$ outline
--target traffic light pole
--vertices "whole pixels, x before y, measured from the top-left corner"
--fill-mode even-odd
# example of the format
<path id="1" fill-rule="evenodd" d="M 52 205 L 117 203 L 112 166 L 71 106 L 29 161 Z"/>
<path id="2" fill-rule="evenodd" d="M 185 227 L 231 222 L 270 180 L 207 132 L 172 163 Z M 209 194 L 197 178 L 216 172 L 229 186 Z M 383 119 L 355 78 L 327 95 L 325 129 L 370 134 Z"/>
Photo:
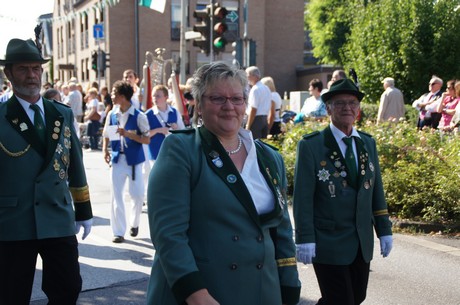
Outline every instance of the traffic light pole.
<path id="1" fill-rule="evenodd" d="M 210 17 L 210 23 L 209 21 L 210 27 L 209 35 L 210 51 L 209 55 L 210 59 L 210 63 L 212 63 L 214 59 L 213 44 L 213 40 L 214 24 L 214 0 L 210 0 L 210 5 L 211 7 L 209 15 Z"/>

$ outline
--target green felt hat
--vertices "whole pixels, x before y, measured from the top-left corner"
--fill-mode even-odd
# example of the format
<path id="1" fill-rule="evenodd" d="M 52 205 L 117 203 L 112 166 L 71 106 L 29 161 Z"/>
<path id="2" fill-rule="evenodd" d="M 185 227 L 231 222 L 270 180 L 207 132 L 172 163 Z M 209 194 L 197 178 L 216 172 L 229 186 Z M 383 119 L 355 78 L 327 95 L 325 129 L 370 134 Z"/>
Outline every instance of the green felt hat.
<path id="1" fill-rule="evenodd" d="M 361 101 L 365 94 L 359 91 L 358 87 L 349 79 L 340 79 L 342 80 L 335 81 L 327 92 L 321 95 L 323 102 L 326 102 L 336 95 L 341 94 L 349 94 L 353 95 L 357 97 L 359 101 Z"/>
<path id="2" fill-rule="evenodd" d="M 10 40 L 7 46 L 5 59 L 0 61 L 0 65 L 1 65 L 30 62 L 36 62 L 45 63 L 49 61 L 49 59 L 44 59 L 41 54 L 35 43 L 30 39 L 26 40 L 16 39 L 16 38 Z"/>

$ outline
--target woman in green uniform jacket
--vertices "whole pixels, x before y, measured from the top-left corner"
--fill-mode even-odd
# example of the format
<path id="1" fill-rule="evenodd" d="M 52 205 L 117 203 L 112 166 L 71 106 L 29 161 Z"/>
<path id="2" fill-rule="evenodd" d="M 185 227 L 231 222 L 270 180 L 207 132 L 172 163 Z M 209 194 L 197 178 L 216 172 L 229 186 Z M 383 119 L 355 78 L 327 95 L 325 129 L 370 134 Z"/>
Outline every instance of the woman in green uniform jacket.
<path id="1" fill-rule="evenodd" d="M 201 127 L 172 134 L 165 139 L 156 163 L 150 176 L 148 188 L 148 209 L 151 237 L 156 250 L 147 296 L 148 304 L 174 304 L 267 305 L 298 304 L 300 291 L 291 226 L 286 203 L 286 181 L 284 165 L 281 156 L 265 143 L 253 141 L 251 133 L 241 128 L 246 105 L 247 81 L 244 72 L 218 62 L 202 66 L 195 74 L 192 89 L 193 96 L 197 102 L 195 117 L 203 121 Z"/>

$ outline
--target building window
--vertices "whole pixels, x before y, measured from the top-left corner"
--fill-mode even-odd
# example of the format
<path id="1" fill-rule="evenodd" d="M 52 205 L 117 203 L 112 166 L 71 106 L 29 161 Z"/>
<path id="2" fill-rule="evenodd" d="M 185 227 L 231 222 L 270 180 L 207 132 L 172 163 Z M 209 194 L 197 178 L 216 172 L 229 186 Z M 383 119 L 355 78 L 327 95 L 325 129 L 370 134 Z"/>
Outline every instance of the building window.
<path id="1" fill-rule="evenodd" d="M 84 66 L 84 61 L 82 58 L 81 63 L 81 70 L 80 68 L 81 72 L 81 79 L 82 81 L 86 79 L 85 76 L 85 72 L 86 70 Z"/>
<path id="2" fill-rule="evenodd" d="M 180 39 L 181 16 L 181 2 L 178 0 L 172 0 L 171 3 L 171 40 L 175 41 L 179 41 Z"/>

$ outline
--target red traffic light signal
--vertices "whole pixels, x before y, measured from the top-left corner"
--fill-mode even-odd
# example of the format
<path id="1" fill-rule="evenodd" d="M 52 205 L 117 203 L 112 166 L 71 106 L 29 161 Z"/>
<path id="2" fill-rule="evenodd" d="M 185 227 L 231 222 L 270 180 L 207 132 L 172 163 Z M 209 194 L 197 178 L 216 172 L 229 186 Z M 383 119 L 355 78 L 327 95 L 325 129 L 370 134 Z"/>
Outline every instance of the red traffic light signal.
<path id="1" fill-rule="evenodd" d="M 213 21 L 214 29 L 213 27 L 214 32 L 213 47 L 215 52 L 218 53 L 221 51 L 223 51 L 227 43 L 227 41 L 224 36 L 225 32 L 229 29 L 225 21 L 225 19 L 228 14 L 228 10 L 224 7 L 220 7 L 217 3 L 213 13 Z"/>

